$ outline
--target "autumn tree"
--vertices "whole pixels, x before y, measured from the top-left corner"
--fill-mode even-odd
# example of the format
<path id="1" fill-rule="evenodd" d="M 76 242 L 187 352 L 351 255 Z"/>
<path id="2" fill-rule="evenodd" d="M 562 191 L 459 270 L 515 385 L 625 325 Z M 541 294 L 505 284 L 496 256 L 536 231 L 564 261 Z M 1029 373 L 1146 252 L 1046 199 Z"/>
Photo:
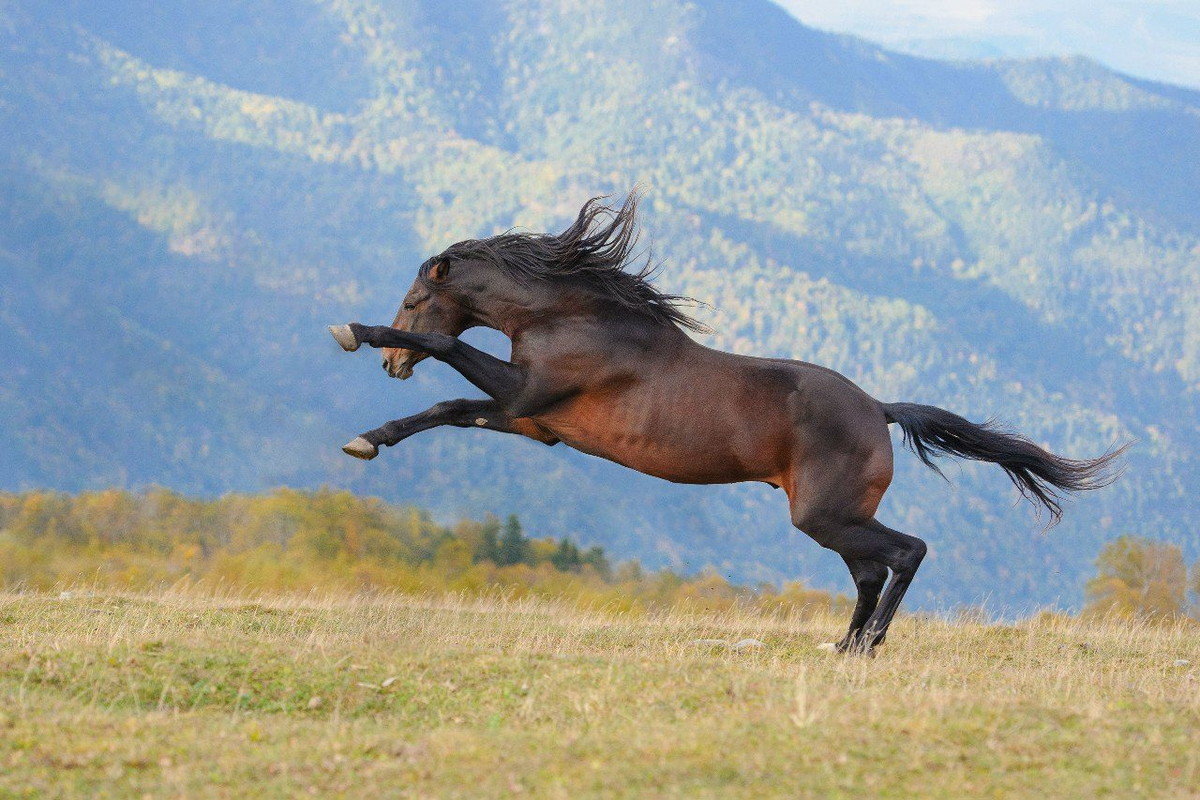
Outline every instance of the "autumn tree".
<path id="1" fill-rule="evenodd" d="M 1086 613 L 1090 615 L 1112 615 L 1132 619 L 1165 620 L 1176 619 L 1184 613 L 1187 584 L 1187 571 L 1180 548 L 1172 544 L 1126 535 L 1106 545 L 1097 558 L 1098 575 L 1088 583 Z"/>
<path id="2" fill-rule="evenodd" d="M 583 548 L 567 537 L 530 539 L 515 514 L 503 522 L 490 515 L 482 521 L 462 520 L 451 528 L 437 524 L 427 512 L 333 490 L 299 491 L 284 488 L 258 495 L 233 494 L 213 499 L 190 498 L 160 488 L 141 493 L 119 491 L 85 492 L 75 495 L 50 492 L 0 493 L 0 585 L 42 590 L 86 580 L 91 585 L 139 588 L 184 580 L 209 585 L 292 591 L 319 588 L 361 590 L 389 589 L 416 595 L 441 592 L 482 593 L 499 586 L 518 595 L 539 594 L 628 610 L 685 605 L 691 608 L 726 608 L 738 603 L 768 609 L 784 601 L 829 607 L 829 595 L 812 590 L 735 587 L 712 570 L 690 577 L 665 569 L 649 574 L 635 561 L 612 565 L 601 546 Z"/>

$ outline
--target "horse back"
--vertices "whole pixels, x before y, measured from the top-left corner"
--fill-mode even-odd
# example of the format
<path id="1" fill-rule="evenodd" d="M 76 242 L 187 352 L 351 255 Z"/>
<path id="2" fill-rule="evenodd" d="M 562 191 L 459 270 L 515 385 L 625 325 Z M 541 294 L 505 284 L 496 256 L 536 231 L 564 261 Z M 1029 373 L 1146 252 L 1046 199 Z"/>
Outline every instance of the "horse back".
<path id="1" fill-rule="evenodd" d="M 548 337 L 532 364 L 538 380 L 564 387 L 563 399 L 535 416 L 535 421 L 571 447 L 665 479 L 686 483 L 766 482 L 779 486 L 787 479 L 798 450 L 812 436 L 803 427 L 814 424 L 852 429 L 854 414 L 868 418 L 879 405 L 847 379 L 831 371 L 801 362 L 747 357 L 702 347 L 684 335 L 656 337 L 632 327 L 615 337 L 584 328 L 560 332 L 556 341 Z"/>

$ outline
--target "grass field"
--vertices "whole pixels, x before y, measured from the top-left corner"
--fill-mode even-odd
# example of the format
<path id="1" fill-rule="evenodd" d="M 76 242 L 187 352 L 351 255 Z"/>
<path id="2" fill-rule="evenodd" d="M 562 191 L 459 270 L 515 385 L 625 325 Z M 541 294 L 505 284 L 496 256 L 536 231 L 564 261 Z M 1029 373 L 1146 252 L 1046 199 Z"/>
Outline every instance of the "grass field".
<path id="1" fill-rule="evenodd" d="M 619 616 L 537 601 L 341 597 L 257 599 L 167 593 L 151 596 L 77 593 L 0 595 L 0 795 L 106 793 L 116 795 L 505 795 L 901 795 L 1014 794 L 1088 797 L 1103 793 L 1183 796 L 1200 794 L 1200 638 L 1195 627 L 1125 626 L 1049 618 L 1010 627 L 904 617 L 876 659 L 818 653 L 816 645 L 840 635 L 842 619 L 789 619 L 745 614 Z M 739 652 L 694 640 L 760 638 L 767 647 Z"/>

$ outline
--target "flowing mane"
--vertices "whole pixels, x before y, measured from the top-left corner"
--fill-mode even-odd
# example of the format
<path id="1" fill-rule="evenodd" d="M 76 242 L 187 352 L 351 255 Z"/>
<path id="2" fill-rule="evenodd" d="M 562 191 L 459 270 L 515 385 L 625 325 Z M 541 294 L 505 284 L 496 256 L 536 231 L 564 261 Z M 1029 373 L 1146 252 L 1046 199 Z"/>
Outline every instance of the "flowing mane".
<path id="1" fill-rule="evenodd" d="M 631 192 L 619 209 L 605 205 L 606 197 L 594 197 L 585 203 L 574 222 L 559 235 L 510 231 L 484 239 L 468 240 L 453 244 L 440 257 L 471 257 L 486 260 L 518 279 L 549 280 L 572 278 L 583 281 L 599 294 L 632 311 L 644 314 L 662 323 L 676 325 L 705 334 L 711 330 L 682 309 L 698 303 L 691 298 L 664 293 L 649 282 L 658 269 L 648 254 L 641 266 L 630 272 L 626 268 L 637 257 L 634 252 L 639 239 L 637 220 L 639 192 Z"/>

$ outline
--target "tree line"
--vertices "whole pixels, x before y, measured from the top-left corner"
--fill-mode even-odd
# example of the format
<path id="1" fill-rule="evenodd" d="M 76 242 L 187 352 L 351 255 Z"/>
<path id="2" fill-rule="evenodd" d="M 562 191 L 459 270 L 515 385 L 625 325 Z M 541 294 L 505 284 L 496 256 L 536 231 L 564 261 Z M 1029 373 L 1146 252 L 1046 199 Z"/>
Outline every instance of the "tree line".
<path id="1" fill-rule="evenodd" d="M 280 489 L 264 494 L 232 494 L 216 499 L 200 499 L 157 488 L 138 493 L 116 490 L 69 494 L 47 491 L 0 493 L 0 587 L 47 590 L 81 584 L 134 589 L 184 582 L 271 591 L 323 589 L 373 591 L 537 594 L 630 610 L 682 606 L 720 610 L 740 603 L 787 612 L 846 609 L 850 599 L 791 582 L 781 587 L 735 585 L 711 569 L 689 577 L 668 569 L 647 572 L 635 559 L 614 565 L 602 547 L 581 545 L 569 537 L 530 537 L 515 514 L 440 525 L 425 511 L 333 490 L 303 491 Z M 1200 560 L 1189 571 L 1179 546 L 1142 537 L 1123 536 L 1107 544 L 1096 559 L 1097 575 L 1087 583 L 1084 615 L 1155 621 L 1200 620 Z"/>
<path id="2" fill-rule="evenodd" d="M 181 582 L 265 591 L 334 590 L 480 594 L 501 591 L 512 596 L 532 594 L 631 611 L 670 607 L 724 609 L 740 603 L 787 613 L 808 613 L 843 607 L 849 600 L 790 581 L 781 588 L 765 584 L 753 587 L 735 585 L 711 569 L 689 577 L 668 569 L 648 571 L 634 560 L 613 564 L 601 546 L 584 546 L 569 537 L 530 537 L 516 514 L 440 525 L 425 511 L 333 490 L 302 491 L 281 489 L 261 494 L 234 494 L 203 500 L 156 487 L 140 493 L 112 490 L 71 494 L 47 491 L 0 493 L 0 587 L 45 590 L 80 585 L 136 589 Z"/>

